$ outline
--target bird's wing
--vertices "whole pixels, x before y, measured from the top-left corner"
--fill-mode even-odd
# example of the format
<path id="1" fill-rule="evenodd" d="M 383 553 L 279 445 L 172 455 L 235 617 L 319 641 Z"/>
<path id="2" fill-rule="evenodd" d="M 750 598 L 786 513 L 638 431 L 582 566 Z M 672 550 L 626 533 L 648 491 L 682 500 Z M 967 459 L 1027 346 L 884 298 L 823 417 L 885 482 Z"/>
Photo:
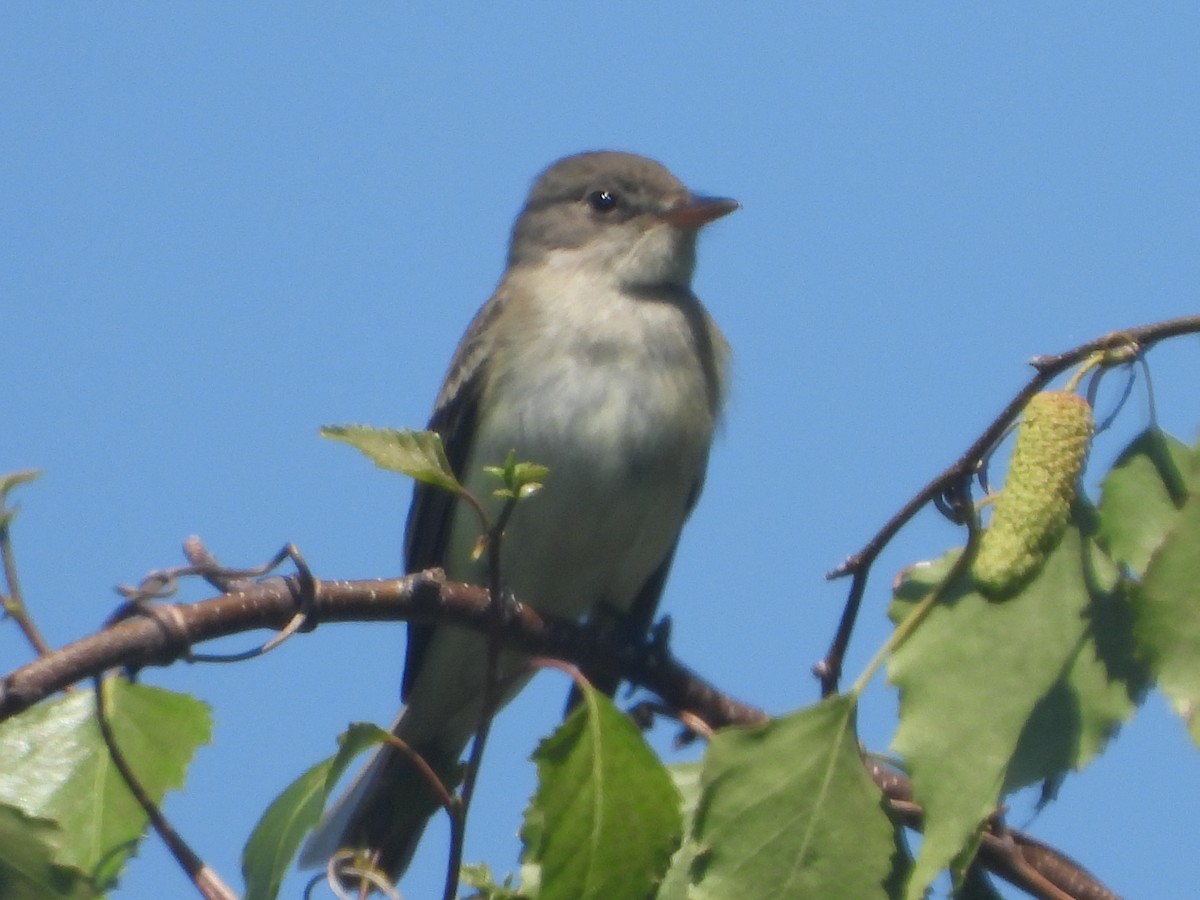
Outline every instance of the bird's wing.
<path id="1" fill-rule="evenodd" d="M 471 454 L 486 374 L 488 351 L 485 339 L 488 324 L 498 313 L 504 302 L 504 295 L 499 291 L 475 316 L 457 348 L 427 427 L 441 436 L 449 463 L 456 477 L 462 482 Z M 421 483 L 416 483 L 406 525 L 405 550 L 405 570 L 410 573 L 434 567 L 445 567 L 452 522 L 458 500 L 451 492 Z M 424 652 L 435 630 L 435 625 L 410 623 L 402 685 L 402 698 L 406 698 L 419 670 Z"/>

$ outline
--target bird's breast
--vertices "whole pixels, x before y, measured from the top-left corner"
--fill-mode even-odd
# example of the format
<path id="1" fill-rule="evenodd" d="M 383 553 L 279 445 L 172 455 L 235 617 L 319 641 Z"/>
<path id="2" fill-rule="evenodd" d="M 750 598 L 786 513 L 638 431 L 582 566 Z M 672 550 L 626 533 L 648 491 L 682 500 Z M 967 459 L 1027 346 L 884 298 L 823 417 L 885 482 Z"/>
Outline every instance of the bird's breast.
<path id="1" fill-rule="evenodd" d="M 503 576 L 520 599 L 557 615 L 580 616 L 599 602 L 625 609 L 672 548 L 688 511 L 689 498 L 702 478 L 715 423 L 705 368 L 687 317 L 671 304 L 657 303 L 644 307 L 623 297 L 581 312 L 573 320 L 557 315 L 525 331 L 519 344 L 508 346 L 489 372 L 465 482 L 479 497 L 487 496 L 495 486 L 478 473 L 482 466 L 500 462 L 513 449 L 518 460 L 541 463 L 550 469 L 542 490 L 520 504 L 505 536 Z M 461 549 L 469 544 L 465 526 L 454 542 Z"/>

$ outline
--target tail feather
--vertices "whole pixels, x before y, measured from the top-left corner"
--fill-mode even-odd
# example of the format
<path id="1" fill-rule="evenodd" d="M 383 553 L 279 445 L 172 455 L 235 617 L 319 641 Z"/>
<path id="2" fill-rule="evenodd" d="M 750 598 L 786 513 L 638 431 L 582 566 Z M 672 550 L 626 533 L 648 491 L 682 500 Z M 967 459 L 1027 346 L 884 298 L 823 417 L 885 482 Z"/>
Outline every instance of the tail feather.
<path id="1" fill-rule="evenodd" d="M 340 848 L 366 852 L 378 869 L 388 874 L 393 882 L 399 879 L 411 861 L 426 825 L 442 804 L 425 775 L 407 754 L 392 746 L 383 746 L 376 750 L 369 762 L 325 814 L 302 849 L 299 860 L 301 867 L 322 867 Z M 457 760 L 461 747 L 449 752 L 435 747 L 414 748 L 430 766 L 449 791 L 454 791 L 460 778 Z"/>
<path id="2" fill-rule="evenodd" d="M 437 795 L 426 776 L 406 753 L 387 744 L 380 748 L 321 820 L 300 854 L 300 866 L 322 867 L 335 852 L 342 848 L 367 852 L 378 869 L 397 881 L 409 864 L 428 820 L 441 805 Z M 458 760 L 478 725 L 486 674 L 487 647 L 484 637 L 461 629 L 441 627 L 424 653 L 421 670 L 410 689 L 407 703 L 391 729 L 432 768 L 447 790 L 455 790 L 462 776 Z M 505 650 L 497 660 L 498 706 L 503 706 L 531 678 L 525 655 Z"/>

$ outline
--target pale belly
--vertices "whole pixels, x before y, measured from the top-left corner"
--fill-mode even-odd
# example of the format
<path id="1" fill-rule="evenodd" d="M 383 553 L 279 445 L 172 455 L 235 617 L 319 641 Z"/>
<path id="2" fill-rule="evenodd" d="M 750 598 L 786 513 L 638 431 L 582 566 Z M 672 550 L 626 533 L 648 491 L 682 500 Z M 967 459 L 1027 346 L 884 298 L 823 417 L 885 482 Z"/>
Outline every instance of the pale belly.
<path id="1" fill-rule="evenodd" d="M 645 370 L 625 378 L 609 369 L 600 377 L 558 382 L 572 397 L 549 399 L 546 391 L 515 392 L 519 400 L 506 406 L 483 428 L 486 438 L 479 440 L 463 478 L 477 497 L 489 497 L 497 482 L 480 474 L 481 466 L 500 463 L 511 449 L 519 460 L 537 462 L 550 468 L 542 490 L 520 503 L 503 538 L 501 579 L 520 601 L 557 616 L 577 618 L 601 603 L 619 610 L 627 609 L 650 576 L 671 551 L 687 513 L 687 505 L 705 466 L 712 419 L 677 401 L 681 385 L 671 384 L 664 391 Z M 452 577 L 479 582 L 487 577 L 480 564 L 467 559 L 479 533 L 477 521 L 461 504 L 446 562 Z M 695 391 L 703 403 L 701 375 L 697 373 Z"/>

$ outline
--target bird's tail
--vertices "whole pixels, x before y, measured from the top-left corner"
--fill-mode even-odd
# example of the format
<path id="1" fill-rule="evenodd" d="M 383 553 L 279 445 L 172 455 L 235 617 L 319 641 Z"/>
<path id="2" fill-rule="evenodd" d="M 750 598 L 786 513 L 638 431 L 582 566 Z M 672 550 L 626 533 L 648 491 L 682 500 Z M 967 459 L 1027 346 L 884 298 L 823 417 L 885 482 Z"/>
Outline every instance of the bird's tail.
<path id="1" fill-rule="evenodd" d="M 426 823 L 441 805 L 436 791 L 410 754 L 388 744 L 380 748 L 318 825 L 300 855 L 301 866 L 323 866 L 339 848 L 365 852 L 378 869 L 397 881 L 411 860 Z M 420 672 L 408 694 L 408 702 L 394 723 L 391 731 L 429 766 L 449 792 L 455 789 L 461 779 L 460 756 L 478 727 L 483 702 L 488 656 L 484 637 L 461 629 L 441 628 L 425 652 Z M 524 654 L 505 650 L 496 661 L 496 708 L 506 704 L 531 677 Z"/>
<path id="2" fill-rule="evenodd" d="M 378 749 L 342 795 L 327 811 L 307 841 L 300 855 L 300 867 L 323 867 L 340 848 L 363 852 L 372 860 L 375 868 L 387 874 L 393 883 L 399 879 L 411 861 L 427 822 L 442 805 L 437 793 L 427 777 L 410 755 L 393 746 L 385 745 Z M 454 791 L 460 778 L 458 760 L 462 748 L 427 747 L 411 747 L 431 767 L 448 791 Z M 404 711 L 391 730 L 403 738 Z"/>

